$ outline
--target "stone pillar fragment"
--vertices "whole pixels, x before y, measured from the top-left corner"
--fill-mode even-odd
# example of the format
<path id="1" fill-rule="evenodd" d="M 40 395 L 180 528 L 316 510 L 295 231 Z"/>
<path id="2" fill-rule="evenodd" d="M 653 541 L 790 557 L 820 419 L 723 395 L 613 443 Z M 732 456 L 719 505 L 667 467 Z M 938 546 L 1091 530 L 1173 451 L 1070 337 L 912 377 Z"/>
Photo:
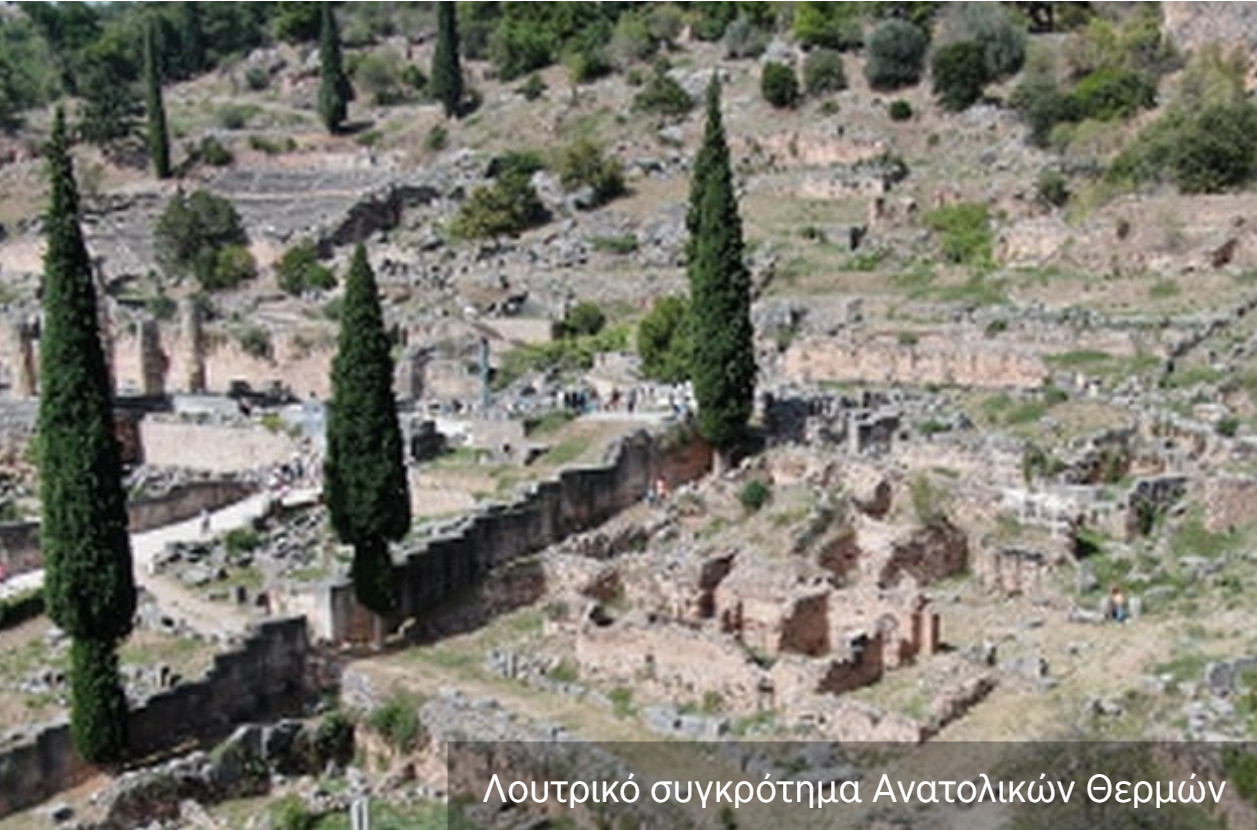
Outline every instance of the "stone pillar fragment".
<path id="1" fill-rule="evenodd" d="M 206 373 L 201 314 L 200 309 L 195 300 L 187 299 L 182 302 L 180 307 L 181 333 L 185 356 L 186 386 L 189 393 L 202 393 L 206 391 Z"/>

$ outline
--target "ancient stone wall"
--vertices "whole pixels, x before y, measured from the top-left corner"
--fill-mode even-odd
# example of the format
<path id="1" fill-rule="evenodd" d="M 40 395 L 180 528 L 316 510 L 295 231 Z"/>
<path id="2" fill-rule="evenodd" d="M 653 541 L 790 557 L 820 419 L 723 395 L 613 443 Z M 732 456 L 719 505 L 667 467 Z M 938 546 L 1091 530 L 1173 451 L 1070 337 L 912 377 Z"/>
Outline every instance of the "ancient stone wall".
<path id="1" fill-rule="evenodd" d="M 493 505 L 476 514 L 455 535 L 433 539 L 405 556 L 405 560 L 395 566 L 395 582 L 399 586 L 402 617 L 419 616 L 473 585 L 494 568 L 539 551 L 573 534 L 602 523 L 643 498 L 651 482 L 663 475 L 675 486 L 698 478 L 711 468 L 711 448 L 699 440 L 674 445 L 641 431 L 615 444 L 605 466 L 564 470 L 557 479 L 537 484 L 529 495 L 512 505 Z M 363 631 L 362 614 L 352 606 L 352 586 L 345 582 L 322 587 L 309 623 L 316 637 L 337 641 L 348 639 L 352 630 Z"/>
<path id="2" fill-rule="evenodd" d="M 243 499 L 255 492 L 255 487 L 240 481 L 200 481 L 179 485 L 161 496 L 132 500 L 128 505 L 129 529 L 133 532 L 139 532 L 195 517 L 204 510 L 213 511 Z"/>
<path id="3" fill-rule="evenodd" d="M 265 622 L 239 649 L 216 656 L 214 666 L 202 681 L 182 684 L 155 696 L 129 713 L 129 728 L 132 754 L 138 758 L 167 751 L 186 742 L 223 738 L 237 723 L 299 714 L 307 699 L 308 638 L 305 621 L 298 618 Z M 37 734 L 0 747 L 0 818 L 29 807 L 92 776 L 97 771 L 79 758 L 73 747 L 68 723 L 62 722 L 41 729 Z"/>
<path id="4" fill-rule="evenodd" d="M 1097 350 L 1116 355 L 1129 355 L 1135 351 L 1130 336 L 1093 334 L 1084 340 L 1074 339 L 1068 342 L 988 339 L 984 337 L 923 334 L 907 343 L 897 335 L 869 332 L 859 336 L 836 338 L 804 338 L 793 343 L 784 355 L 783 374 L 787 379 L 803 382 L 823 381 L 918 385 L 954 385 L 983 388 L 1040 388 L 1051 373 L 1046 356 L 1079 349 Z"/>
<path id="5" fill-rule="evenodd" d="M 1207 531 L 1214 533 L 1226 532 L 1236 527 L 1249 523 L 1257 512 L 1257 477 L 1233 475 L 1229 476 L 1208 477 L 1204 483 L 1204 493 L 1203 502 L 1205 506 L 1204 524 Z"/>
<path id="6" fill-rule="evenodd" d="M 200 424 L 149 417 L 139 423 L 144 464 L 160 467 L 176 467 L 207 471 L 216 474 L 226 474 L 290 462 L 300 451 L 292 437 L 283 432 L 274 432 L 261 427 L 236 427 L 224 425 Z"/>

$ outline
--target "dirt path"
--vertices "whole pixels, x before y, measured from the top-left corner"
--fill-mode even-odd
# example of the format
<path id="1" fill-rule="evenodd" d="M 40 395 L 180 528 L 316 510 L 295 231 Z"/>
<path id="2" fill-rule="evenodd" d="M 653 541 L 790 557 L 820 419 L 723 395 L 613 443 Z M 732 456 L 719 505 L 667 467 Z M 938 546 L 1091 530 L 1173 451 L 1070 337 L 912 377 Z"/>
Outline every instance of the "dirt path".
<path id="1" fill-rule="evenodd" d="M 242 635 L 251 619 L 246 611 L 230 605 L 208 601 L 173 580 L 152 573 L 151 567 L 155 557 L 170 543 L 204 540 L 209 537 L 202 533 L 202 520 L 198 517 L 151 530 L 130 535 L 136 584 L 152 595 L 166 614 L 185 623 L 195 631 L 211 638 L 224 638 Z M 267 513 L 276 497 L 264 491 L 210 513 L 210 533 L 215 536 L 246 526 Z M 43 587 L 43 569 L 16 576 L 0 586 L 0 598 Z M 284 504 L 290 506 L 310 503 L 316 495 L 315 491 L 293 491 L 284 498 Z"/>

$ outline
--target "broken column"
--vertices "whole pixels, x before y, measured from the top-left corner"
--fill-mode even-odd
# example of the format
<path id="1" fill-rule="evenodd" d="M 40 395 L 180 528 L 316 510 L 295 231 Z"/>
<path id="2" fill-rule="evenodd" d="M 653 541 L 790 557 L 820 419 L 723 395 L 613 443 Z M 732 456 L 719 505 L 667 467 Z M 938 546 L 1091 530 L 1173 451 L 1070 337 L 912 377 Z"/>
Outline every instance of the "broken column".
<path id="1" fill-rule="evenodd" d="M 136 336 L 139 352 L 141 394 L 150 397 L 157 397 L 165 394 L 166 359 L 161 347 L 159 330 L 156 320 L 140 320 L 136 327 Z"/>
<path id="2" fill-rule="evenodd" d="M 185 299 L 180 306 L 181 332 L 185 355 L 187 392 L 192 393 L 203 393 L 206 389 L 206 372 L 200 307 L 194 299 Z"/>
<path id="3" fill-rule="evenodd" d="M 8 327 L 7 332 L 10 341 L 9 350 L 11 357 L 11 394 L 17 397 L 27 398 L 35 396 L 37 377 L 35 365 L 33 342 L 35 329 L 27 320 L 17 319 Z"/>

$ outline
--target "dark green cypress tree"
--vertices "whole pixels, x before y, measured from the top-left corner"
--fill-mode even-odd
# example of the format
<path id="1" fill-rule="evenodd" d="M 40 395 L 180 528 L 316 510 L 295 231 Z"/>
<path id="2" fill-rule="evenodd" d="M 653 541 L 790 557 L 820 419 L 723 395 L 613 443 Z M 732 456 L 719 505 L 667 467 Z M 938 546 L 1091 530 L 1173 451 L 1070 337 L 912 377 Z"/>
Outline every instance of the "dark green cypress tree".
<path id="1" fill-rule="evenodd" d="M 144 49 L 144 76 L 146 89 L 147 129 L 148 144 L 155 175 L 162 180 L 171 177 L 171 169 L 169 141 L 162 91 L 161 62 L 157 53 L 156 32 L 156 22 L 150 19 L 145 26 Z"/>
<path id="2" fill-rule="evenodd" d="M 325 126 L 330 133 L 339 132 L 347 116 L 349 102 L 353 99 L 352 87 L 344 70 L 339 33 L 331 3 L 321 3 L 321 18 L 319 44 L 321 79 L 318 97 L 318 111 Z"/>
<path id="3" fill-rule="evenodd" d="M 744 243 L 729 154 L 720 112 L 720 87 L 714 77 L 708 89 L 706 131 L 694 167 L 687 224 L 691 233 L 687 248 L 687 268 L 691 289 L 691 375 L 698 407 L 699 432 L 723 454 L 742 438 L 752 410 L 756 373 L 752 325 L 750 318 L 750 274 L 744 260 Z"/>
<path id="4" fill-rule="evenodd" d="M 78 222 L 78 202 L 63 113 L 58 109 L 47 154 L 51 196 L 45 227 L 47 242 L 44 265 L 38 452 L 42 509 L 41 544 L 45 565 L 45 598 L 50 617 L 76 641 L 71 673 L 72 726 L 79 752 L 90 762 L 118 760 L 126 746 L 126 719 L 116 715 L 125 706 L 113 650 L 131 631 L 136 599 L 119 449 L 114 430 L 111 389 L 100 335 L 91 265 Z"/>
<path id="5" fill-rule="evenodd" d="M 459 40 L 456 18 L 456 4 L 447 2 L 438 3 L 438 19 L 437 38 L 433 55 L 431 73 L 431 91 L 434 98 L 442 103 L 446 117 L 457 117 L 463 94 L 463 83 L 459 55 Z"/>
<path id="6" fill-rule="evenodd" d="M 347 275 L 337 355 L 332 368 L 333 398 L 328 411 L 325 495 L 337 537 L 354 547 L 353 578 L 359 602 L 384 617 L 398 610 L 388 541 L 401 539 L 409 529 L 411 519 L 409 495 L 393 388 L 393 365 L 375 280 L 362 245 L 357 246 Z"/>

